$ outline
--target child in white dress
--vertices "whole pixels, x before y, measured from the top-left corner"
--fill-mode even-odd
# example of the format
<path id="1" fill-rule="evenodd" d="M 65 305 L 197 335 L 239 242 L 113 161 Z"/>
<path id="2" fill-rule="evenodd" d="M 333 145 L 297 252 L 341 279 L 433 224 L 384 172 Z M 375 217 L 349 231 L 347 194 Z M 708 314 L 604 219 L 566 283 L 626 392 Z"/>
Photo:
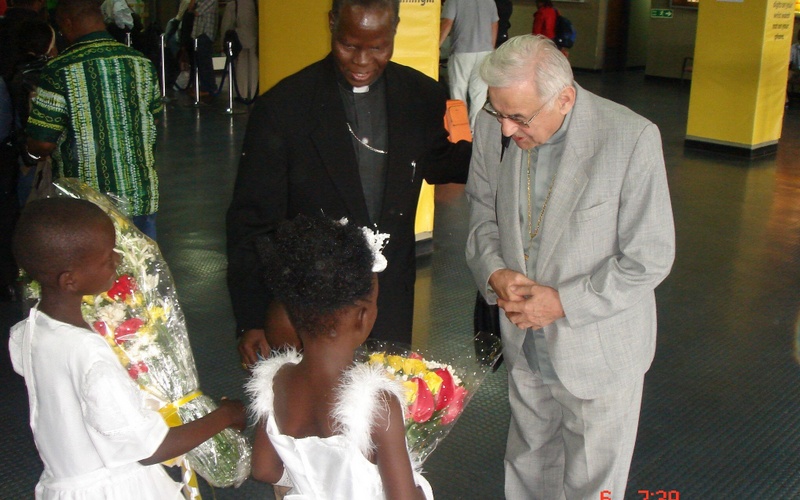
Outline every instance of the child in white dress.
<path id="1" fill-rule="evenodd" d="M 283 224 L 260 250 L 268 284 L 275 300 L 283 304 L 303 346 L 302 355 L 292 350 L 257 362 L 246 390 L 253 399 L 252 410 L 258 418 L 252 458 L 253 477 L 261 481 L 292 486 L 285 499 L 433 499 L 430 485 L 414 468 L 406 447 L 402 387 L 383 373 L 381 368 L 354 363 L 354 352 L 369 335 L 377 315 L 378 282 L 376 273 L 386 266 L 379 244 L 371 245 L 377 238 L 371 231 L 323 218 L 300 216 Z"/>
<path id="2" fill-rule="evenodd" d="M 202 418 L 182 426 L 169 428 L 157 410 L 147 408 L 141 393 L 106 342 L 85 323 L 80 308 L 82 296 L 98 294 L 109 289 L 115 280 L 118 257 L 114 250 L 115 236 L 113 224 L 103 211 L 90 202 L 68 198 L 50 198 L 29 203 L 20 218 L 14 236 L 14 255 L 21 267 L 41 285 L 41 299 L 28 318 L 12 327 L 9 348 L 14 370 L 24 376 L 29 396 L 30 424 L 44 468 L 35 490 L 36 499 L 159 499 L 181 498 L 181 485 L 170 479 L 159 462 L 182 455 L 230 425 L 241 430 L 246 424 L 245 408 L 239 401 L 223 400 L 217 410 Z"/>

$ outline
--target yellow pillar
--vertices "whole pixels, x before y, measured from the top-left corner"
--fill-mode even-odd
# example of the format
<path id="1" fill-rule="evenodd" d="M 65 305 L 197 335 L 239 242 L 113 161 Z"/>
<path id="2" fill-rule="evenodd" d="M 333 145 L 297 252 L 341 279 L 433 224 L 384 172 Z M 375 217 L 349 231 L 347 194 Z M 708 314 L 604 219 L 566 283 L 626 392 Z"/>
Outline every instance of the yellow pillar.
<path id="1" fill-rule="evenodd" d="M 260 88 L 266 91 L 282 79 L 323 58 L 330 50 L 330 33 L 328 25 L 328 15 L 331 5 L 331 0 L 259 0 L 259 40 Z M 400 4 L 400 18 L 392 61 L 413 67 L 434 79 L 438 79 L 439 55 L 439 23 L 441 8 L 441 0 L 402 0 Z M 417 214 L 415 229 L 418 240 L 430 237 L 433 227 L 434 191 L 432 186 L 423 183 Z"/>
<path id="2" fill-rule="evenodd" d="M 686 141 L 687 146 L 754 157 L 772 153 L 776 150 L 782 127 L 794 13 L 794 0 L 742 0 L 736 1 L 702 0 L 699 9 Z"/>

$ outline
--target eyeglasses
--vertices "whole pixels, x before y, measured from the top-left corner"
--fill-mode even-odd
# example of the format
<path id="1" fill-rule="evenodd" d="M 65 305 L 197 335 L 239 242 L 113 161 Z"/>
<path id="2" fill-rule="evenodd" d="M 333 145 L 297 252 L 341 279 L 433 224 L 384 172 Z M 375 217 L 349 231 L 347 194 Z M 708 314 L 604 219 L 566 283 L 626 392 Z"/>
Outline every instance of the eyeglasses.
<path id="1" fill-rule="evenodd" d="M 534 114 L 530 119 L 525 120 L 518 116 L 513 115 L 509 116 L 500 113 L 495 110 L 488 99 L 487 100 L 482 109 L 494 117 L 498 122 L 502 123 L 503 120 L 509 120 L 521 127 L 526 128 L 544 109 L 548 105 L 552 99 L 548 99 Z"/>

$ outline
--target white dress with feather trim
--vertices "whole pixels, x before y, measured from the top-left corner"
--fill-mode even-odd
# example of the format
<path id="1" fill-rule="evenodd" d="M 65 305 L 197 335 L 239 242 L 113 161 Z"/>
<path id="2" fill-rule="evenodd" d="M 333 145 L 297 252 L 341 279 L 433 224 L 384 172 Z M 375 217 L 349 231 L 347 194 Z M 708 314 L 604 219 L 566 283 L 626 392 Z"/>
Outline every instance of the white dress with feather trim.
<path id="1" fill-rule="evenodd" d="M 253 377 L 248 381 L 246 389 L 252 400 L 251 408 L 258 418 L 266 421 L 266 433 L 282 460 L 293 486 L 285 500 L 315 499 L 322 500 L 362 500 L 384 499 L 385 495 L 377 465 L 372 463 L 366 458 L 374 448 L 370 431 L 380 403 L 380 394 L 383 390 L 403 401 L 403 389 L 400 384 L 386 377 L 381 367 L 358 364 L 347 370 L 343 384 L 337 391 L 337 400 L 333 417 L 339 430 L 337 434 L 326 438 L 316 437 L 296 438 L 282 434 L 273 416 L 273 377 L 287 363 L 297 364 L 303 357 L 292 350 L 258 362 L 253 371 Z M 433 500 L 432 489 L 425 478 L 415 469 L 414 476 L 416 484 L 422 488 L 428 500 Z"/>

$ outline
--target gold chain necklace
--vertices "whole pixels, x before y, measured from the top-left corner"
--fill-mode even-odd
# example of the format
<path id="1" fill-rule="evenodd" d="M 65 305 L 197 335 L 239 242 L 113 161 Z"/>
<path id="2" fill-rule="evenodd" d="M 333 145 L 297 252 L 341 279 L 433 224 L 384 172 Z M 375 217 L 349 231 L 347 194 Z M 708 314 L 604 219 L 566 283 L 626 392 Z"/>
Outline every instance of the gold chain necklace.
<path id="1" fill-rule="evenodd" d="M 527 195 L 528 217 L 528 228 L 531 241 L 538 235 L 546 208 L 554 186 L 555 178 L 555 173 L 554 173 L 545 199 L 541 210 L 539 214 L 535 230 L 533 229 L 532 220 L 532 209 L 531 186 L 531 150 L 527 150 Z M 523 256 L 527 262 L 529 256 L 526 252 Z"/>

